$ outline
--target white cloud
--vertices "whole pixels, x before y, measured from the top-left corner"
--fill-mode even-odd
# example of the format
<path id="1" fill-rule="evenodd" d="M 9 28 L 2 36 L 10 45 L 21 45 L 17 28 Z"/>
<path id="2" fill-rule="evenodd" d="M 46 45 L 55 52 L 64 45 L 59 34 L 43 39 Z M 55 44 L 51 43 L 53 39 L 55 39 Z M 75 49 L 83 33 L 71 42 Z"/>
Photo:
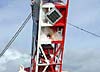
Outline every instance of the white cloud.
<path id="1" fill-rule="evenodd" d="M 8 70 L 10 66 L 11 67 L 13 68 L 11 68 L 10 69 L 11 71 L 14 70 L 16 71 L 16 69 L 15 68 L 17 67 L 21 64 L 25 64 L 29 63 L 30 59 L 30 56 L 26 54 L 20 53 L 19 51 L 13 50 L 9 49 L 11 50 L 9 50 L 4 54 L 5 55 L 1 57 L 0 60 L 0 72 L 4 72 Z M 15 67 L 13 67 L 13 65 L 14 64 L 10 62 L 14 62 L 15 64 L 14 65 Z M 12 64 L 9 64 L 10 63 Z M 11 70 L 11 69 L 12 69 L 12 70 Z"/>

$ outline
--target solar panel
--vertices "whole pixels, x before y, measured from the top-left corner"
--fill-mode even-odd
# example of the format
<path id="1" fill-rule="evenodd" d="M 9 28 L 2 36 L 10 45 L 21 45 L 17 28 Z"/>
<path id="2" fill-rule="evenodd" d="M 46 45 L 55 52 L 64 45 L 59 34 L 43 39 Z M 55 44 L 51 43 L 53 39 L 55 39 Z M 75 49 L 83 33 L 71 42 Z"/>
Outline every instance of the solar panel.
<path id="1" fill-rule="evenodd" d="M 46 15 L 47 18 L 50 23 L 52 24 L 56 23 L 60 18 L 61 20 L 62 15 L 61 14 L 58 10 L 54 8 L 55 9 L 51 9 L 51 11 L 49 11 Z"/>

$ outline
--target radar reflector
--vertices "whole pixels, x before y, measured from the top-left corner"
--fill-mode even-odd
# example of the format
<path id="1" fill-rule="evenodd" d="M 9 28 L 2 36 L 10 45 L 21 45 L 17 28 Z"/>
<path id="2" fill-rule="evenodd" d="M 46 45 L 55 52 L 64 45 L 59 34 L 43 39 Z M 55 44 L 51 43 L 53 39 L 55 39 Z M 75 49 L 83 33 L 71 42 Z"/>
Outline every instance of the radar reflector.
<path id="1" fill-rule="evenodd" d="M 51 8 L 51 12 L 50 10 L 46 15 L 46 17 L 51 24 L 54 24 L 62 18 L 62 14 L 55 8 L 53 8 L 52 10 Z"/>

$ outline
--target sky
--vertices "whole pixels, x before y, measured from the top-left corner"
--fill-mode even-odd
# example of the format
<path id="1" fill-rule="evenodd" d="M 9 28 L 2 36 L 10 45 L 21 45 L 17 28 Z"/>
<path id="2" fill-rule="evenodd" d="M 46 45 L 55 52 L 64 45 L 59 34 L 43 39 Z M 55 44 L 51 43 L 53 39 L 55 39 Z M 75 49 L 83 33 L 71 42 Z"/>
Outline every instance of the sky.
<path id="1" fill-rule="evenodd" d="M 100 51 L 99 53 L 100 47 L 100 38 L 98 37 L 93 36 L 68 25 L 67 24 L 66 34 L 65 47 L 64 51 L 63 64 L 63 70 L 67 70 L 70 72 L 100 72 Z M 20 26 L 23 21 L 31 11 L 30 2 L 30 0 L 3 0 L 1 1 L 0 2 L 0 52 L 2 51 L 4 47 L 8 42 Z M 0 57 L 0 72 L 18 72 L 18 71 L 20 64 L 22 64 L 26 67 L 30 65 L 30 61 L 29 63 L 30 57 L 31 46 L 32 36 L 32 20 L 30 20 L 27 24 L 23 31 L 21 33 L 16 40 L 7 51 L 1 59 Z M 69 10 L 68 15 L 68 23 L 71 23 L 87 30 L 97 34 L 100 35 L 100 29 L 99 25 L 100 21 L 100 15 L 99 17 L 100 11 L 100 0 L 70 0 Z"/>

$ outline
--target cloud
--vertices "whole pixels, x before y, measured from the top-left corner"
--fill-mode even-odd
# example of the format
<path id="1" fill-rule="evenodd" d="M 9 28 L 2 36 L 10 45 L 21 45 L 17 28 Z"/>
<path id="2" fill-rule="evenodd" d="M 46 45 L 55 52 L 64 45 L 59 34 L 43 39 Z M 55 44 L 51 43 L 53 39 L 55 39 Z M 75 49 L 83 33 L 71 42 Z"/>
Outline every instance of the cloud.
<path id="1" fill-rule="evenodd" d="M 76 47 L 75 49 L 66 49 L 68 50 L 64 52 L 66 52 L 64 58 L 65 56 L 64 61 L 64 65 L 63 66 L 65 67 L 63 67 L 65 71 L 67 69 L 71 71 L 69 72 L 99 72 L 100 70 L 99 66 L 100 68 L 100 56 L 99 58 L 100 52 L 99 51 L 100 49 L 96 49 L 90 48 L 84 49 L 80 48 L 82 49 L 77 48 L 76 50 Z M 79 50 L 77 52 L 77 49 Z"/>
<path id="2" fill-rule="evenodd" d="M 26 54 L 20 53 L 20 52 L 16 50 L 11 49 L 7 51 L 4 55 L 4 57 L 3 55 L 0 59 L 0 72 L 7 72 L 5 71 L 11 72 L 15 71 L 14 72 L 16 71 L 17 72 L 19 64 L 20 65 L 21 64 L 26 65 L 27 63 L 27 67 L 30 63 L 30 56 Z M 11 67 L 12 67 L 12 68 L 11 69 Z M 10 71 L 8 71 L 8 70 L 9 70 Z"/>

